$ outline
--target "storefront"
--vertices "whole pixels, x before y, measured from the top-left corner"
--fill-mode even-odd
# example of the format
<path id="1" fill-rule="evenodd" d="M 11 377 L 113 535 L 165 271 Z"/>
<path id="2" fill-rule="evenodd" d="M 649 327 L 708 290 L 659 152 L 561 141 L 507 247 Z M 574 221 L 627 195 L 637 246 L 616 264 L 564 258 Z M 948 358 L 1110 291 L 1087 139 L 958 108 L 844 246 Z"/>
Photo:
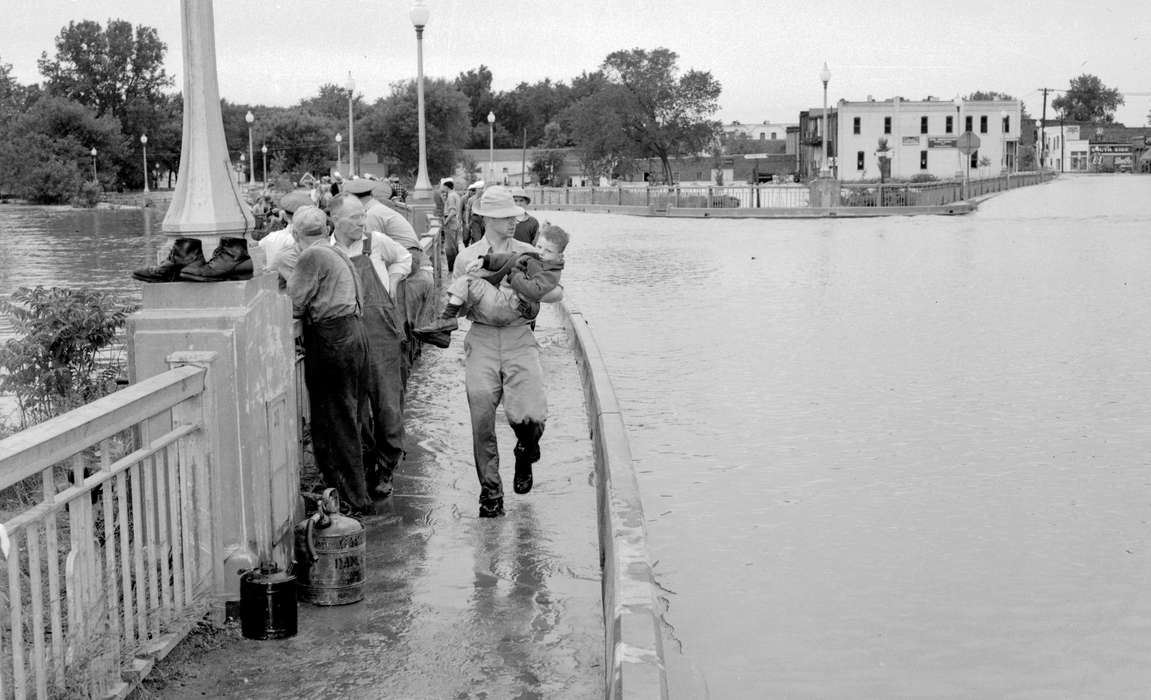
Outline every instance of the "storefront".
<path id="1" fill-rule="evenodd" d="M 1134 147 L 1129 144 L 1105 143 L 1090 143 L 1090 160 L 1091 170 L 1095 172 L 1132 172 L 1134 168 Z"/>

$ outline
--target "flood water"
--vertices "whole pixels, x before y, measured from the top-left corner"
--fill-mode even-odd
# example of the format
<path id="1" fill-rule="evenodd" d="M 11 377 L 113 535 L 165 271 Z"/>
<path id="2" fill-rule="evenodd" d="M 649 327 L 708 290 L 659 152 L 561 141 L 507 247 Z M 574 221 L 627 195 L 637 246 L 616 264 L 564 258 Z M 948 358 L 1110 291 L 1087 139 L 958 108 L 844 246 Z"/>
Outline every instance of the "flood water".
<path id="1" fill-rule="evenodd" d="M 673 698 L 986 698 L 1146 697 L 1151 683 L 1151 308 L 1151 177 L 1071 177 L 989 199 L 973 216 L 791 221 L 664 220 L 552 212 L 540 214 L 572 232 L 564 286 L 588 319 L 609 365 L 628 427 L 647 518 L 651 552 L 667 612 L 664 630 Z"/>
<path id="2" fill-rule="evenodd" d="M 538 213 L 572 232 L 564 279 L 569 299 L 584 312 L 605 354 L 627 423 L 648 522 L 649 542 L 665 612 L 664 636 L 673 698 L 959 698 L 1146 697 L 1151 680 L 1151 373 L 1151 177 L 1067 175 L 1052 183 L 999 195 L 970 216 L 834 220 L 672 220 L 556 212 Z M 0 294 L 19 284 L 72 282 L 139 297 L 128 271 L 154 259 L 159 215 L 145 232 L 142 211 L 78 212 L 0 206 Z"/>

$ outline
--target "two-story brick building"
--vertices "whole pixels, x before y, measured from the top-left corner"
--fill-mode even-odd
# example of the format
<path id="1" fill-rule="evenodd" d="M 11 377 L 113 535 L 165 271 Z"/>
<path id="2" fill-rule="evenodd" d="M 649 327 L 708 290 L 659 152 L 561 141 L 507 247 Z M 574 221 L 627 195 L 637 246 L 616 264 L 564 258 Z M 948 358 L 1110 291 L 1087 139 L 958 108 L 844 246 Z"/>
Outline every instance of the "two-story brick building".
<path id="1" fill-rule="evenodd" d="M 1021 129 L 1022 103 L 1017 100 L 939 100 L 909 101 L 898 97 L 880 101 L 872 100 L 858 102 L 840 101 L 837 105 L 836 133 L 833 142 L 837 144 L 837 178 L 844 181 L 880 179 L 879 140 L 885 138 L 890 164 L 890 178 L 909 179 L 920 174 L 927 174 L 940 179 L 997 175 L 1016 170 Z M 969 155 L 961 154 L 959 136 L 967 131 L 973 133 L 979 139 L 979 148 Z"/>

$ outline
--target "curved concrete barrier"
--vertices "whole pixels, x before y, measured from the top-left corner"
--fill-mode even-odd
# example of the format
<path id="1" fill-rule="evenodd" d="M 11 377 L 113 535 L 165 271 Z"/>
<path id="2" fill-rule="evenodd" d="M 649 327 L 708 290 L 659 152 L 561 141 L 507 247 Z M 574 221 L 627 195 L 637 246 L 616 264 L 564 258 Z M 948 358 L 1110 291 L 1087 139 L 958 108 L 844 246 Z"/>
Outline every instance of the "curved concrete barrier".
<path id="1" fill-rule="evenodd" d="M 565 324 L 574 341 L 573 349 L 582 374 L 592 440 L 596 455 L 598 519 L 601 554 L 606 660 L 605 697 L 611 700 L 638 698 L 668 698 L 668 692 L 662 645 L 660 617 L 646 541 L 646 527 L 640 495 L 622 415 L 601 353 L 583 315 L 568 302 L 560 304 Z"/>

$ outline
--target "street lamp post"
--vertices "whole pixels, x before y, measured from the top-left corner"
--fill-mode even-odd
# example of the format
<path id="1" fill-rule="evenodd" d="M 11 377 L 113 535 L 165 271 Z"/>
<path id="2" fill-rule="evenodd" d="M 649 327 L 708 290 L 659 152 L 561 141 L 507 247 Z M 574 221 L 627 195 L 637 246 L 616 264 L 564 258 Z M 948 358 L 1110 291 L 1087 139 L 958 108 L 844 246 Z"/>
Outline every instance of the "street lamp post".
<path id="1" fill-rule="evenodd" d="M 354 129 L 353 103 L 355 84 L 350 71 L 349 70 L 346 86 L 348 94 L 349 150 L 349 167 L 347 176 L 350 179 L 355 173 Z"/>
<path id="2" fill-rule="evenodd" d="M 1001 119 L 1000 122 L 1002 135 L 1001 140 L 1002 143 L 1001 148 L 1001 168 L 1004 173 L 1009 173 L 1007 157 L 1007 137 L 1008 133 L 1007 114 L 1006 110 L 1001 110 L 1000 115 Z"/>
<path id="3" fill-rule="evenodd" d="M 146 146 L 148 139 L 146 135 L 141 135 L 140 142 L 142 144 L 143 162 L 144 190 L 143 190 L 145 194 L 149 193 L 148 170 L 147 161 Z"/>
<path id="4" fill-rule="evenodd" d="M 248 161 L 250 164 L 250 169 L 248 173 L 248 183 L 251 184 L 254 179 L 254 157 L 252 131 L 252 125 L 254 121 L 254 114 L 249 110 L 244 117 L 248 125 L 249 145 L 249 152 Z"/>
<path id="5" fill-rule="evenodd" d="M 342 156 L 342 152 L 341 148 L 342 144 L 342 136 L 338 131 L 335 136 L 335 140 L 337 144 L 337 171 L 339 171 Z"/>
<path id="6" fill-rule="evenodd" d="M 263 144 L 261 150 L 262 154 L 263 168 L 263 181 L 265 189 L 267 188 L 267 152 L 268 150 L 266 144 Z"/>
<path id="7" fill-rule="evenodd" d="M 493 111 L 489 111 L 487 118 L 489 125 L 489 175 L 488 180 L 490 185 L 494 178 L 494 123 L 496 119 Z"/>
<path id="8" fill-rule="evenodd" d="M 97 159 L 97 149 L 94 147 L 91 148 L 90 154 L 92 158 L 93 182 L 98 182 L 96 157 Z"/>
<path id="9" fill-rule="evenodd" d="M 417 76 L 418 142 L 419 155 L 417 179 L 413 190 L 413 200 L 420 201 L 425 201 L 430 198 L 431 186 L 427 171 L 426 154 L 426 143 L 422 43 L 422 34 L 431 14 L 423 0 L 415 0 L 410 11 L 410 18 L 415 29 L 417 41 Z"/>
<path id="10" fill-rule="evenodd" d="M 242 184 L 246 171 L 247 172 L 245 167 L 246 159 L 245 155 L 242 152 L 239 157 L 240 163 L 240 176 L 239 180 Z M 251 178 L 249 173 L 248 178 L 249 183 Z"/>
<path id="11" fill-rule="evenodd" d="M 819 76 L 823 86 L 823 97 L 822 120 L 823 124 L 822 153 L 822 159 L 820 171 L 820 177 L 829 177 L 828 160 L 829 120 L 828 122 L 827 95 L 827 88 L 831 75 L 826 62 L 825 62 L 820 72 Z"/>

